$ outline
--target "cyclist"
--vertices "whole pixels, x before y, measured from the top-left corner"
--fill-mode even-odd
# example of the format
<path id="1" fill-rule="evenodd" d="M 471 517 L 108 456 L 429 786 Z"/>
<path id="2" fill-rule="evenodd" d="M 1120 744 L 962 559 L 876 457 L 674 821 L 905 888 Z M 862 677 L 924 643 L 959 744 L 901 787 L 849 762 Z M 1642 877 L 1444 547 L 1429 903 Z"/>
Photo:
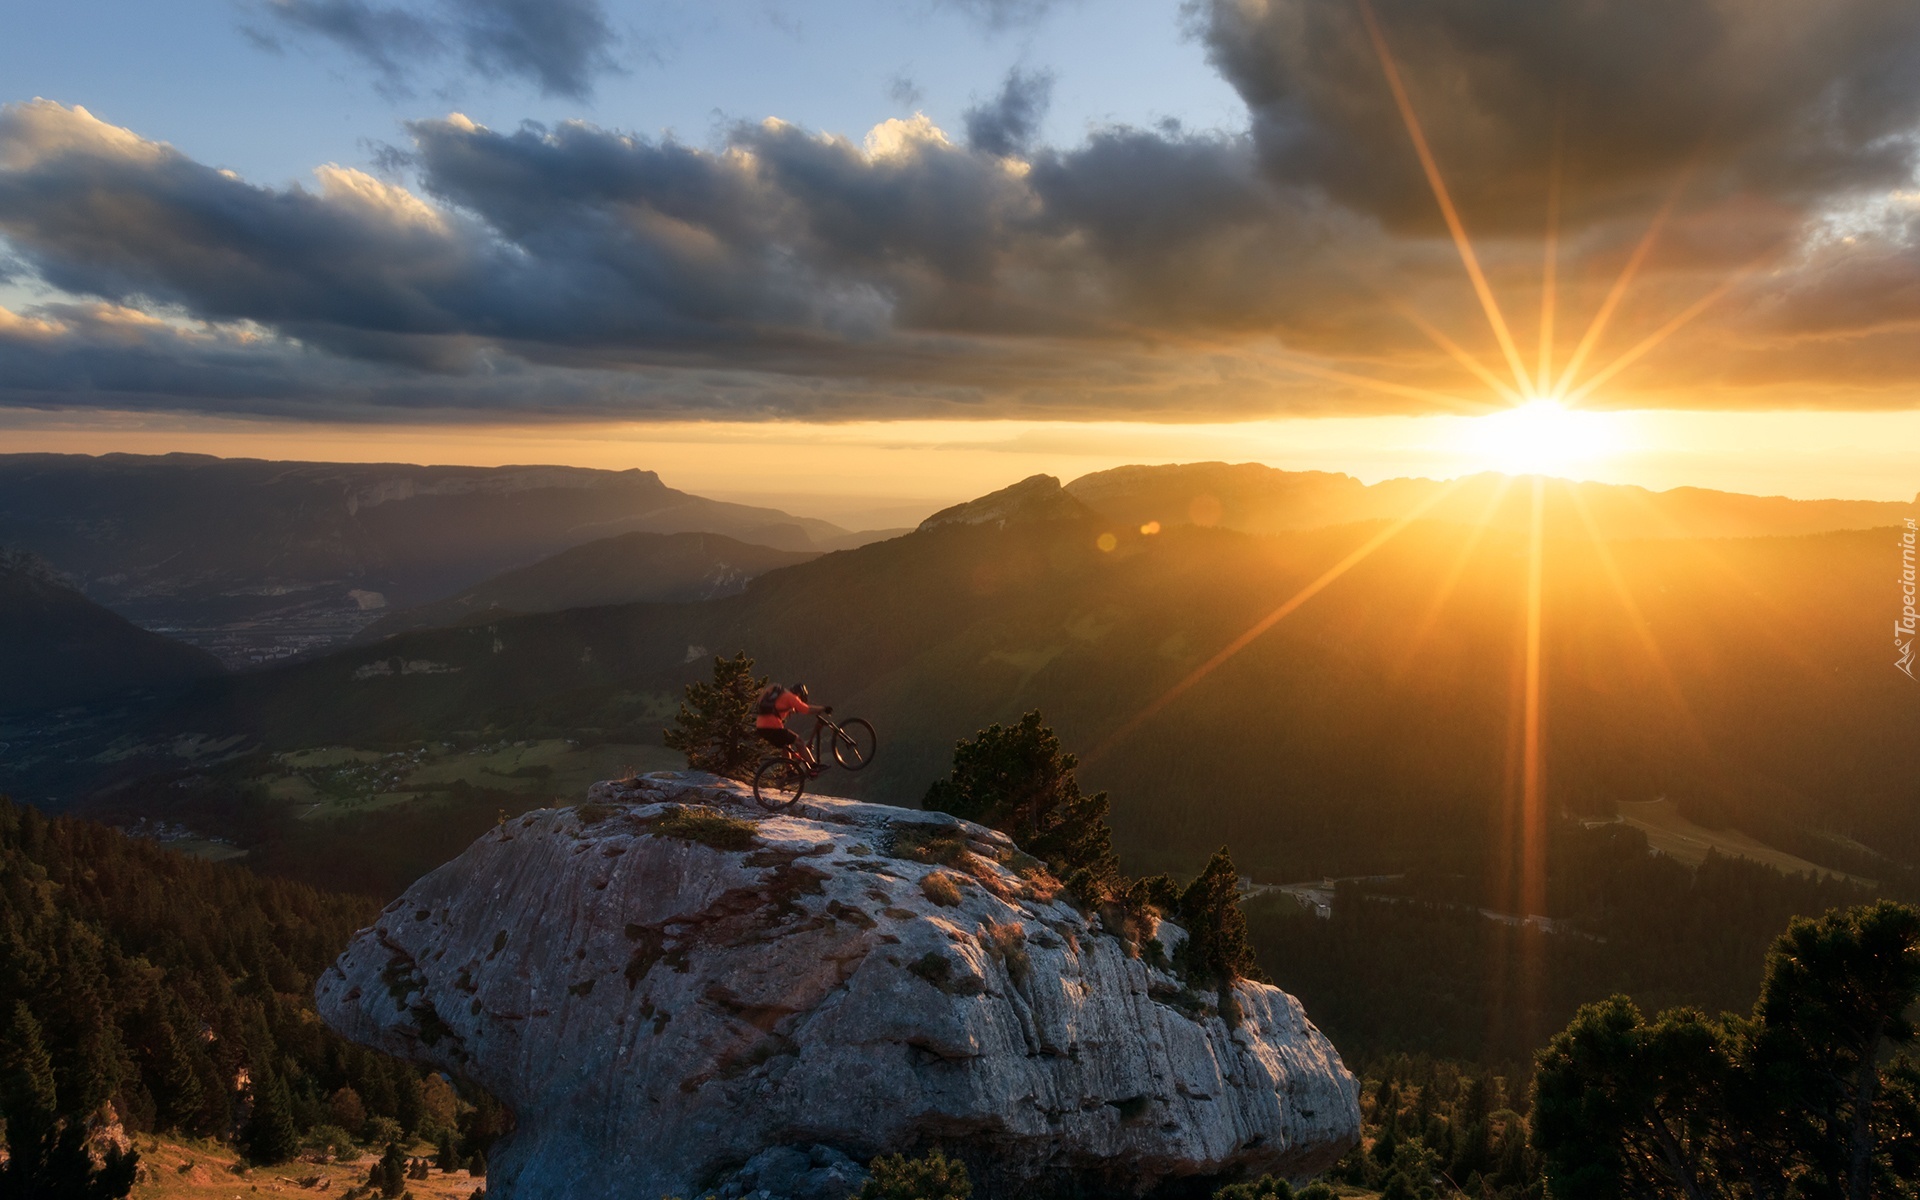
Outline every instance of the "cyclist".
<path id="1" fill-rule="evenodd" d="M 805 715 L 831 712 L 831 706 L 813 706 L 808 703 L 809 692 L 805 683 L 796 683 L 790 689 L 774 683 L 762 691 L 756 705 L 755 732 L 759 738 L 801 762 L 811 774 L 818 775 L 823 768 L 814 758 L 811 750 L 802 739 L 785 725 L 786 718 L 792 714 Z"/>

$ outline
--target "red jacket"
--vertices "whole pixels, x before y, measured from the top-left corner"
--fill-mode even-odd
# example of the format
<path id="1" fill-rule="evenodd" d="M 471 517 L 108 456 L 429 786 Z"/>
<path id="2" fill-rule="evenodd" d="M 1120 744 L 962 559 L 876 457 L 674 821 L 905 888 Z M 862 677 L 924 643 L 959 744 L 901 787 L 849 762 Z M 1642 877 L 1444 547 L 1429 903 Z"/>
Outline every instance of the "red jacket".
<path id="1" fill-rule="evenodd" d="M 760 713 L 756 715 L 756 728 L 766 729 L 783 728 L 788 714 L 807 715 L 819 711 L 801 699 L 791 691 L 783 689 L 774 702 L 772 713 Z"/>

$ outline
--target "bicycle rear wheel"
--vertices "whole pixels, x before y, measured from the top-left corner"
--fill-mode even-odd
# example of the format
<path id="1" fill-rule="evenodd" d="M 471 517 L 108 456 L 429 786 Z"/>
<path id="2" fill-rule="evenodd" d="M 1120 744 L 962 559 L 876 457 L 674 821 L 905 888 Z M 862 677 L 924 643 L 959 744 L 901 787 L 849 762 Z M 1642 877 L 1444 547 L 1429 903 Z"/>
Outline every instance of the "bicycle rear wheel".
<path id="1" fill-rule="evenodd" d="M 772 756 L 763 760 L 756 771 L 753 783 L 754 797 L 765 809 L 778 810 L 786 808 L 799 798 L 803 791 L 808 777 L 807 771 L 791 759 L 784 756 Z"/>
<path id="2" fill-rule="evenodd" d="M 872 760 L 877 746 L 877 736 L 871 724 L 866 719 L 854 718 L 835 726 L 832 738 L 832 751 L 835 761 L 842 767 L 850 771 L 859 771 Z"/>

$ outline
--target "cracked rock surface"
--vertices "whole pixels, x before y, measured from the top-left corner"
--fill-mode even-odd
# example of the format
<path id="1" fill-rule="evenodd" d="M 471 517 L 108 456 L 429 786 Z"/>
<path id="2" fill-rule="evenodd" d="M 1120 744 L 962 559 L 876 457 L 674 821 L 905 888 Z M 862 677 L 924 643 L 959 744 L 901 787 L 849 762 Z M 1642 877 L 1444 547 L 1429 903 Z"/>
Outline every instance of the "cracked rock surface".
<path id="1" fill-rule="evenodd" d="M 484 835 L 459 857 L 421 879 L 354 940 L 316 987 L 320 1015 L 355 1041 L 474 1080 L 512 1108 L 518 1126 L 490 1155 L 489 1196 L 503 1200 L 706 1195 L 772 1150 L 854 1160 L 937 1145 L 968 1159 L 982 1200 L 1076 1189 L 1132 1194 L 1198 1189 L 1221 1176 L 1268 1172 L 1298 1177 L 1329 1165 L 1358 1138 L 1357 1087 L 1332 1046 L 1286 992 L 1244 980 L 1233 985 L 1227 1021 L 1216 992 L 1196 992 L 1161 964 L 1184 934 L 1167 922 L 1141 943 L 1127 943 L 1057 894 L 1057 885 L 1001 833 L 942 814 L 813 796 L 774 816 L 761 811 L 742 785 L 693 773 L 596 784 L 583 806 L 533 812 Z M 797 1171 L 815 1192 L 840 1175 Z"/>

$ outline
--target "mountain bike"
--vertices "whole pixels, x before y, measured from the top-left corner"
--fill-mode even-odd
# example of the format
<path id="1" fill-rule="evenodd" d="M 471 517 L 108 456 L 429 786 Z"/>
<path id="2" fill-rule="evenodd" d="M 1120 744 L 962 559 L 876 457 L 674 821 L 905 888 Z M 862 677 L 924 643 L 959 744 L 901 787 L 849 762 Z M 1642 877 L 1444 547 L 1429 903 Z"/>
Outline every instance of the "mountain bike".
<path id="1" fill-rule="evenodd" d="M 826 768 L 827 754 L 845 770 L 860 771 L 871 761 L 877 747 L 877 738 L 872 724 L 861 717 L 836 723 L 829 710 L 814 714 L 814 725 L 808 740 L 763 758 L 756 771 L 753 782 L 754 797 L 765 809 L 778 810 L 788 807 L 804 792 L 807 782 Z M 800 752 L 802 743 L 810 750 L 810 759 Z"/>

